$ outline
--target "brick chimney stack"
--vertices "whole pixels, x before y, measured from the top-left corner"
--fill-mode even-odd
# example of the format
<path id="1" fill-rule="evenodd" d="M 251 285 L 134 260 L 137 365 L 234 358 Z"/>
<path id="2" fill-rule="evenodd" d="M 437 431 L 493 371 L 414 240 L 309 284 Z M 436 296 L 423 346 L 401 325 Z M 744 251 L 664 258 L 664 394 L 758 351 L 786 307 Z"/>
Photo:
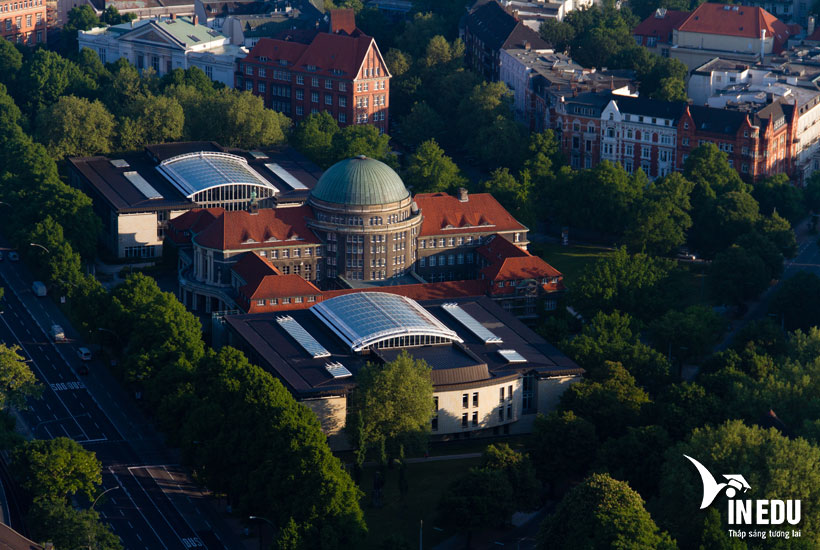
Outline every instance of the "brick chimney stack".
<path id="1" fill-rule="evenodd" d="M 468 202 L 469 198 L 468 197 L 468 192 L 466 188 L 462 187 L 458 189 L 458 200 L 461 202 Z"/>

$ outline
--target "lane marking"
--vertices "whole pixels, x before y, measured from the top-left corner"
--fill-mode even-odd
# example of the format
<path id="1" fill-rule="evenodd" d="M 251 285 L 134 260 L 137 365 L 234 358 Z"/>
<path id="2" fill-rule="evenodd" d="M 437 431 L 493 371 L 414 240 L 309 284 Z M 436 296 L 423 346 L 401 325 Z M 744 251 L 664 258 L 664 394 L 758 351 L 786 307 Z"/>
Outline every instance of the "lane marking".
<path id="1" fill-rule="evenodd" d="M 136 503 L 130 493 L 120 480 L 118 476 L 110 466 L 108 469 L 115 479 L 117 483 L 128 497 L 131 501 L 137 511 L 154 534 L 157 539 L 164 549 L 168 550 L 168 548 L 158 534 L 151 523 L 147 519 L 140 508 Z"/>
<path id="2" fill-rule="evenodd" d="M 143 492 L 165 522 L 169 527 L 176 537 L 184 544 L 183 539 L 177 532 L 171 524 L 168 519 L 151 496 L 146 489 L 139 480 L 133 473 L 132 467 L 128 467 L 128 471 L 134 480 Z M 149 476 L 153 481 L 153 476 L 151 476 L 149 471 Z M 162 491 L 160 486 L 160 491 L 164 496 L 164 491 Z M 184 516 L 182 519 L 185 520 Z M 178 514 L 180 512 L 177 510 Z M 190 525 L 187 526 L 190 528 Z"/>

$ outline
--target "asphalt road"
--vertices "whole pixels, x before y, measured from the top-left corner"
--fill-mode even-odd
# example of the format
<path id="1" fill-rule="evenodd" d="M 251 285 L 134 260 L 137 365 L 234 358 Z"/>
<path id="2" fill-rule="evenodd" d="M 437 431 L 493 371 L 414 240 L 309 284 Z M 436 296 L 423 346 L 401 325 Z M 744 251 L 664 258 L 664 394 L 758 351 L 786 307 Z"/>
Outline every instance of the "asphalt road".
<path id="1" fill-rule="evenodd" d="M 22 265 L 5 261 L 0 264 L 0 286 L 6 288 L 0 318 L 0 342 L 18 344 L 44 388 L 42 399 L 30 400 L 28 410 L 22 411 L 21 416 L 29 432 L 36 438 L 70 437 L 95 453 L 103 465 L 103 485 L 99 491 L 113 489 L 99 500 L 95 508 L 110 525 L 128 550 L 180 549 L 243 550 L 244 544 L 217 511 L 210 500 L 175 461 L 173 454 L 164 447 L 160 438 L 101 364 L 92 359 L 87 376 L 77 374 L 81 363 L 76 349 L 84 344 L 76 340 L 76 334 L 50 299 L 35 296 L 30 290 L 31 282 L 24 274 Z M 47 332 L 53 324 L 60 324 L 65 330 L 68 342 L 53 343 Z"/>

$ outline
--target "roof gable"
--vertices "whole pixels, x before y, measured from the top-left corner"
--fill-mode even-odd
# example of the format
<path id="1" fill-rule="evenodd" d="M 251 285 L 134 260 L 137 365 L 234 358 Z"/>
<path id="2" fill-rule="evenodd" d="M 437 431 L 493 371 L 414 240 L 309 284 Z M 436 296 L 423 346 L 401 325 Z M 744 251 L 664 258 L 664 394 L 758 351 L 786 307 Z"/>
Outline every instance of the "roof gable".
<path id="1" fill-rule="evenodd" d="M 312 217 L 312 211 L 306 206 L 272 209 L 260 209 L 254 214 L 244 211 L 226 211 L 193 238 L 199 246 L 220 250 L 232 250 L 262 248 L 284 245 L 309 244 L 321 244 L 307 225 L 306 219 Z"/>
<path id="2" fill-rule="evenodd" d="M 423 218 L 420 236 L 442 235 L 463 233 L 511 231 L 526 231 L 526 227 L 521 224 L 491 195 L 487 193 L 470 194 L 466 201 L 461 201 L 457 198 L 446 193 L 429 193 L 415 195 L 414 199 L 421 211 Z"/>
<path id="3" fill-rule="evenodd" d="M 787 40 L 790 32 L 787 26 L 770 13 L 759 7 L 704 3 L 699 6 L 679 27 L 679 31 L 696 33 L 735 36 L 757 39 L 761 38 L 761 34 L 765 29 L 767 37 L 774 36 L 776 43 Z"/>

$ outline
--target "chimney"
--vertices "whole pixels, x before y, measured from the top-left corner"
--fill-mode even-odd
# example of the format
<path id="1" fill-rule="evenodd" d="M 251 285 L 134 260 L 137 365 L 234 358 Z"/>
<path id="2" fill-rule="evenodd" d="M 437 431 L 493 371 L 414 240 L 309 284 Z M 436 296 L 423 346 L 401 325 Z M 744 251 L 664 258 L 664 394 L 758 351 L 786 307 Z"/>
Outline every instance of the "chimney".
<path id="1" fill-rule="evenodd" d="M 529 50 L 531 49 L 531 45 L 530 42 L 525 40 L 523 45 L 525 50 Z"/>
<path id="2" fill-rule="evenodd" d="M 466 188 L 462 187 L 461 186 L 458 190 L 458 200 L 461 202 L 468 202 L 468 192 Z"/>
<path id="3" fill-rule="evenodd" d="M 170 15 L 170 19 L 173 20 L 175 20 L 177 16 L 176 17 L 176 13 L 171 13 Z"/>
<path id="4" fill-rule="evenodd" d="M 815 28 L 815 17 L 813 16 L 809 16 L 808 18 L 807 37 L 811 36 L 814 32 Z"/>
<path id="5" fill-rule="evenodd" d="M 193 15 L 191 19 L 193 25 L 197 25 L 198 23 L 198 19 L 197 15 Z"/>

